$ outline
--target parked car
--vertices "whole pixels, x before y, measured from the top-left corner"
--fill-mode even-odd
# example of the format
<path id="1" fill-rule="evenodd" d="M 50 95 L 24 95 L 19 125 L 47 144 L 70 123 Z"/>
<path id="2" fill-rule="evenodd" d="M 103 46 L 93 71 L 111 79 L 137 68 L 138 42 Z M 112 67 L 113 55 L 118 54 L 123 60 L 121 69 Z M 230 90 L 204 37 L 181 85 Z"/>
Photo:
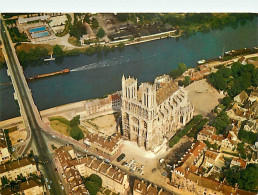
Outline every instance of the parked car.
<path id="1" fill-rule="evenodd" d="M 125 157 L 125 154 L 123 153 L 117 158 L 117 162 L 118 162 L 122 161 Z"/>

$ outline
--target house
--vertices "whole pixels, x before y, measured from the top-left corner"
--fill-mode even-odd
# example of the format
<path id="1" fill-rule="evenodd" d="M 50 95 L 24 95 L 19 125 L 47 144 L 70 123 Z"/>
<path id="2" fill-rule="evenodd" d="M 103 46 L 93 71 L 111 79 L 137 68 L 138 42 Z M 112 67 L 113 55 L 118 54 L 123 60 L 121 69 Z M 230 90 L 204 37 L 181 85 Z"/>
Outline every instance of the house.
<path id="1" fill-rule="evenodd" d="M 58 171 L 62 173 L 64 180 L 69 183 L 69 189 L 72 194 L 75 194 L 75 191 L 79 189 L 84 191 L 85 194 L 89 194 L 84 185 L 82 181 L 81 177 L 87 177 L 91 175 L 91 174 L 95 174 L 102 178 L 102 186 L 110 189 L 116 192 L 121 194 L 125 194 L 129 186 L 128 175 L 118 168 L 95 157 L 88 155 L 84 157 L 78 157 L 75 153 L 73 147 L 70 145 L 60 147 L 56 151 L 56 155 Z"/>
<path id="2" fill-rule="evenodd" d="M 151 184 L 152 183 L 148 184 L 143 180 L 141 181 L 137 179 L 134 182 L 133 191 L 133 195 L 148 195 L 146 194 L 151 195 L 168 195 L 171 193 L 166 192 L 162 189 L 158 190 L 159 189 Z"/>
<path id="3" fill-rule="evenodd" d="M 235 97 L 234 96 L 234 101 L 242 104 L 249 98 L 247 93 L 244 91 L 243 90 L 240 94 Z"/>
<path id="4" fill-rule="evenodd" d="M 204 77 L 199 71 L 197 72 L 193 72 L 191 75 L 191 81 L 194 81 L 202 79 Z"/>
<path id="5" fill-rule="evenodd" d="M 232 131 L 234 130 L 230 131 L 229 132 L 227 138 L 223 139 L 221 142 L 221 149 L 223 150 L 234 151 L 236 148 L 238 142 L 239 144 L 239 140 L 238 140 L 236 131 Z"/>
<path id="6" fill-rule="evenodd" d="M 121 109 L 122 103 L 121 99 L 121 95 L 117 93 L 110 95 L 109 96 L 112 102 L 112 108 L 117 110 L 120 111 Z"/>
<path id="7" fill-rule="evenodd" d="M 238 62 L 242 64 L 242 65 L 246 65 L 247 64 L 246 59 L 244 56 L 241 56 L 238 60 Z"/>
<path id="8" fill-rule="evenodd" d="M 113 156 L 118 150 L 122 142 L 121 135 L 116 133 L 116 134 L 113 135 L 108 137 L 102 137 L 97 134 L 90 133 L 85 135 L 84 144 L 85 144 L 98 151 L 100 151 L 108 155 Z"/>
<path id="9" fill-rule="evenodd" d="M 197 138 L 198 141 L 210 140 L 212 136 L 216 133 L 216 128 L 212 126 L 206 125 L 205 125 L 202 130 L 198 133 Z"/>
<path id="10" fill-rule="evenodd" d="M 173 172 L 178 175 L 183 176 L 184 176 L 188 173 L 190 169 L 192 169 L 196 170 L 198 166 L 200 166 L 201 163 L 203 158 L 201 158 L 206 150 L 207 148 L 206 144 L 203 142 L 197 141 L 196 143 L 192 145 L 188 152 L 187 151 L 178 163 L 180 165 L 174 169 Z"/>
<path id="11" fill-rule="evenodd" d="M 24 195 L 44 195 L 45 193 L 45 191 L 42 184 L 38 181 L 32 180 L 28 180 L 19 184 L 19 188 L 18 191 L 13 192 L 15 191 L 10 187 L 6 187 L 8 188 L 3 189 L 2 194 L 7 195 L 16 194 L 20 193 Z"/>
<path id="12" fill-rule="evenodd" d="M 65 182 L 69 184 L 68 186 L 69 188 L 70 194 L 82 194 L 89 195 L 89 193 L 87 189 L 85 187 L 82 180 L 81 176 L 79 172 L 75 167 L 74 165 L 70 163 L 71 161 L 77 157 L 75 153 L 72 145 L 67 145 L 59 148 L 55 151 L 55 161 L 58 172 L 62 175 L 62 179 L 64 183 Z"/>
<path id="13" fill-rule="evenodd" d="M 3 163 L 9 160 L 10 160 L 10 153 L 9 153 L 6 141 L 4 134 L 4 133 L 2 130 L 0 133 L 0 163 Z"/>
<path id="14" fill-rule="evenodd" d="M 245 169 L 247 165 L 247 162 L 241 158 L 233 158 L 231 162 L 230 167 L 234 166 L 238 166 L 242 168 L 243 169 Z"/>
<path id="15" fill-rule="evenodd" d="M 32 159 L 27 157 L 20 160 L 13 161 L 9 163 L 1 164 L 0 167 L 0 178 L 5 177 L 10 180 L 14 180 L 18 177 L 17 176 L 22 174 L 25 177 L 29 176 L 30 174 L 38 172 L 37 171 L 37 169 L 35 161 Z M 0 185 L 2 181 L 0 179 Z"/>

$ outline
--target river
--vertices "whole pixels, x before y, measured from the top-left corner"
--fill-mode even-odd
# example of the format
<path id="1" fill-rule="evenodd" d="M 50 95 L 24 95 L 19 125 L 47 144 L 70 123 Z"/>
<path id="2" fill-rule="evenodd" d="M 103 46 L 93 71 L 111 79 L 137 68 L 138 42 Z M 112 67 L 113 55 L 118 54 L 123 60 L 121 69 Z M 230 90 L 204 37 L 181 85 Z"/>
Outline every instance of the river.
<path id="1" fill-rule="evenodd" d="M 163 39 L 126 47 L 122 51 L 116 50 L 105 55 L 98 54 L 91 56 L 83 54 L 78 56 L 66 57 L 60 62 L 41 63 L 33 66 L 29 62 L 24 70 L 25 77 L 61 70 L 67 68 L 72 70 L 69 74 L 65 74 L 34 81 L 29 83 L 36 104 L 39 110 L 45 109 L 73 102 L 100 97 L 104 95 L 121 89 L 121 78 L 123 74 L 132 76 L 138 79 L 138 83 L 148 81 L 153 81 L 155 77 L 164 74 L 177 67 L 178 63 L 183 62 L 189 67 L 195 66 L 198 60 L 220 56 L 225 46 L 225 51 L 247 47 L 250 48 L 258 45 L 258 17 L 251 22 L 248 22 L 244 25 L 240 25 L 236 28 L 226 27 L 220 30 L 213 30 L 207 33 L 197 33 L 187 38 L 186 37 Z M 19 116 L 19 109 L 18 104 L 14 101 L 13 94 L 14 91 L 12 85 L 0 86 L 0 121 L 14 117 Z M 0 83 L 9 82 L 10 80 L 6 72 L 6 68 L 0 69 Z"/>

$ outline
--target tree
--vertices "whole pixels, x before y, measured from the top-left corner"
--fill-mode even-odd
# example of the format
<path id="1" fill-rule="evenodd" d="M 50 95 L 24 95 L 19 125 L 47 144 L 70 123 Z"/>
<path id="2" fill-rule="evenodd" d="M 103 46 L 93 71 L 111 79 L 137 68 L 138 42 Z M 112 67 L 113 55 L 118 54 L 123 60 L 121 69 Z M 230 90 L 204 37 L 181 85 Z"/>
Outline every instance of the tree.
<path id="1" fill-rule="evenodd" d="M 179 63 L 178 65 L 178 69 L 181 74 L 185 72 L 187 70 L 187 66 L 183 63 Z"/>
<path id="2" fill-rule="evenodd" d="M 217 134 L 224 134 L 226 133 L 226 129 L 229 124 L 230 124 L 230 120 L 226 112 L 225 111 L 221 111 L 220 113 L 215 119 L 212 123 L 212 127 L 213 126 L 216 128 L 217 132 Z"/>
<path id="3" fill-rule="evenodd" d="M 222 100 L 222 104 L 227 108 L 228 108 L 232 101 L 231 97 L 227 96 L 228 97 L 224 97 Z"/>
<path id="4" fill-rule="evenodd" d="M 64 51 L 63 50 L 59 45 L 55 45 L 53 49 L 53 54 L 57 56 L 58 57 L 63 56 L 64 55 Z"/>
<path id="5" fill-rule="evenodd" d="M 84 138 L 84 135 L 81 129 L 77 126 L 73 126 L 70 132 L 70 136 L 74 139 L 78 141 Z"/>
<path id="6" fill-rule="evenodd" d="M 226 90 L 227 88 L 227 83 L 223 76 L 222 77 L 222 73 L 218 71 L 216 72 L 218 73 L 211 73 L 209 76 L 209 80 L 214 87 L 220 90 Z"/>
<path id="7" fill-rule="evenodd" d="M 257 164 L 248 164 L 245 170 L 242 172 L 241 176 L 241 180 L 243 180 L 242 184 L 243 186 L 244 187 L 240 186 L 240 188 L 250 191 L 251 190 L 257 190 L 258 184 L 258 176 L 257 178 L 258 172 L 258 168 Z"/>
<path id="8" fill-rule="evenodd" d="M 123 21 L 123 22 L 128 20 L 130 18 L 130 14 L 128 13 L 117 13 L 117 15 L 116 16 L 119 21 Z"/>
<path id="9" fill-rule="evenodd" d="M 117 46 L 120 51 L 125 47 L 125 43 L 121 42 L 120 42 Z"/>
<path id="10" fill-rule="evenodd" d="M 1 181 L 3 187 L 4 186 L 9 183 L 9 181 L 6 176 L 2 176 L 4 177 L 1 177 Z"/>
<path id="11" fill-rule="evenodd" d="M 75 127 L 73 126 L 78 126 L 80 123 L 80 115 L 78 115 L 74 117 L 70 122 L 70 126 Z"/>
<path id="12" fill-rule="evenodd" d="M 250 131 L 251 132 L 247 131 L 246 131 L 241 128 L 239 131 L 238 136 L 238 138 L 242 141 L 246 142 L 253 145 L 257 140 L 257 134 Z"/>
<path id="13" fill-rule="evenodd" d="M 85 186 L 91 195 L 96 195 L 99 190 L 102 186 L 102 180 L 99 176 L 95 174 L 91 174 L 89 178 L 88 176 L 84 181 Z"/>
<path id="14" fill-rule="evenodd" d="M 174 79 L 178 78 L 180 75 L 181 75 L 179 70 L 178 69 L 174 69 L 170 71 L 169 75 Z"/>
<path id="15" fill-rule="evenodd" d="M 91 22 L 90 17 L 88 13 L 86 13 L 84 17 L 84 20 L 83 21 L 89 24 Z"/>
<path id="16" fill-rule="evenodd" d="M 99 24 L 97 19 L 93 17 L 92 20 L 92 27 L 95 28 L 99 27 Z"/>
<path id="17" fill-rule="evenodd" d="M 246 150 L 245 149 L 244 142 L 240 142 L 242 143 L 238 143 L 237 146 L 237 151 L 239 152 L 239 156 L 244 159 L 246 159 L 246 151 L 245 153 Z"/>
<path id="18" fill-rule="evenodd" d="M 104 32 L 103 28 L 100 28 L 97 33 L 97 37 L 100 38 L 104 37 L 105 35 L 105 30 Z"/>
<path id="19" fill-rule="evenodd" d="M 23 50 L 17 52 L 18 57 L 21 62 L 24 62 L 28 60 L 27 55 L 27 53 Z"/>
<path id="20" fill-rule="evenodd" d="M 33 158 L 34 157 L 34 153 L 32 149 L 28 155 L 29 158 Z"/>
<path id="21" fill-rule="evenodd" d="M 222 181 L 225 179 L 231 186 L 235 187 L 236 184 L 238 184 L 239 188 L 242 189 L 249 191 L 253 191 L 257 190 L 258 184 L 257 186 L 258 180 L 257 176 L 258 172 L 258 165 L 256 164 L 248 164 L 245 169 L 241 169 L 240 167 L 236 166 L 234 166 L 230 168 L 224 167 L 223 171 L 222 172 L 222 177 L 219 179 Z"/>

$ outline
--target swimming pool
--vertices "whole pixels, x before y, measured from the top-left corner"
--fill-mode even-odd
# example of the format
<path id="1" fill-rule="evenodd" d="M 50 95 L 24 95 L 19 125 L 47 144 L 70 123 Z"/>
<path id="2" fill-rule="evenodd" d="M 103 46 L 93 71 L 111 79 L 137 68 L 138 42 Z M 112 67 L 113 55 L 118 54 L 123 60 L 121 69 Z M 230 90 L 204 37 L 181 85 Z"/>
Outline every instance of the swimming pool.
<path id="1" fill-rule="evenodd" d="M 45 26 L 41 26 L 43 27 L 39 27 L 30 29 L 29 30 L 30 33 L 34 33 L 39 31 L 43 31 L 47 29 L 46 28 Z"/>
<path id="2" fill-rule="evenodd" d="M 43 32 L 31 34 L 32 38 L 38 38 L 42 37 L 49 36 L 49 32 L 47 31 L 45 31 Z"/>

